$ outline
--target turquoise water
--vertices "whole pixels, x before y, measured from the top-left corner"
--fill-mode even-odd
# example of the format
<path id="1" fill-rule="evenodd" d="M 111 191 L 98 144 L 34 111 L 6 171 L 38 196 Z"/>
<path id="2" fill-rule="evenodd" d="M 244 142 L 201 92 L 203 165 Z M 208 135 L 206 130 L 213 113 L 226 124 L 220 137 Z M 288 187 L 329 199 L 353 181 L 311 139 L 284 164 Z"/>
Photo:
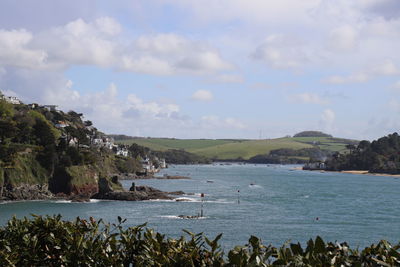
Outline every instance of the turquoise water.
<path id="1" fill-rule="evenodd" d="M 326 173 L 292 170 L 293 166 L 265 165 L 191 165 L 189 166 L 173 166 L 159 174 L 182 175 L 193 177 L 189 180 L 135 180 L 136 185 L 149 185 L 167 191 L 182 190 L 196 195 L 183 196 L 191 202 L 160 201 L 128 202 L 120 201 L 97 201 L 89 203 L 70 203 L 63 201 L 53 202 L 45 201 L 8 203 L 0 205 L 0 224 L 4 225 L 12 215 L 27 216 L 31 213 L 38 214 L 61 214 L 68 219 L 72 219 L 76 216 L 102 218 L 110 222 L 115 222 L 117 215 L 127 219 L 126 225 L 130 226 L 148 222 L 149 226 L 172 237 L 177 237 L 184 233 L 180 229 L 187 229 L 195 233 L 203 232 L 212 237 L 222 232 L 223 237 L 222 241 L 225 247 L 246 243 L 251 234 L 261 237 L 264 243 L 278 245 L 288 240 L 303 243 L 319 234 L 327 241 L 347 241 L 352 247 L 369 245 L 382 239 L 397 243 L 400 239 L 400 178 L 333 173 Z M 201 211 L 200 193 L 205 193 L 204 212 L 206 218 L 199 220 L 186 220 L 177 218 L 176 215 L 195 215 Z M 132 181 L 122 181 L 125 188 L 129 188 Z"/>

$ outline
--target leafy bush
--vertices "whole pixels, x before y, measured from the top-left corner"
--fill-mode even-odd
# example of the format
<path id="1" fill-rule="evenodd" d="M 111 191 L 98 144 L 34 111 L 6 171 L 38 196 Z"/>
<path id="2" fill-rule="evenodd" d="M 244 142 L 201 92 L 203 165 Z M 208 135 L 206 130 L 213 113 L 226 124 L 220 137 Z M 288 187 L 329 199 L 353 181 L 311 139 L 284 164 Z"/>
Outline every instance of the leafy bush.
<path id="1" fill-rule="evenodd" d="M 0 266 L 7 266 L 400 266 L 400 260 L 399 245 L 393 247 L 388 241 L 382 241 L 361 251 L 350 249 L 346 243 L 326 243 L 319 237 L 309 241 L 305 249 L 299 244 L 293 244 L 285 243 L 282 247 L 278 248 L 263 245 L 260 239 L 254 236 L 250 236 L 249 243 L 244 246 L 236 246 L 225 255 L 218 242 L 222 235 L 218 235 L 214 240 L 210 240 L 202 234 L 194 234 L 184 230 L 189 238 L 183 236 L 178 239 L 167 238 L 151 229 L 145 228 L 145 224 L 135 227 L 127 228 L 121 227 L 125 221 L 118 217 L 118 224 L 105 224 L 102 220 L 96 221 L 91 217 L 89 221 L 78 218 L 74 221 L 63 221 L 60 215 L 43 217 L 33 215 L 32 219 L 20 219 L 12 218 L 6 226 L 0 228 Z"/>

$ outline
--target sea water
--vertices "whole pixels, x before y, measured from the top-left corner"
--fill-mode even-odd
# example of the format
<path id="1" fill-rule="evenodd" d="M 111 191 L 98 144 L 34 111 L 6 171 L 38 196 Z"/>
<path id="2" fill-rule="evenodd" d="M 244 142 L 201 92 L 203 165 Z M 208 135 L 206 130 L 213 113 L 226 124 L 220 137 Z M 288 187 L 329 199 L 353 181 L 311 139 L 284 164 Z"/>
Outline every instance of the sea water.
<path id="1" fill-rule="evenodd" d="M 225 248 L 230 248 L 236 245 L 244 245 L 252 234 L 261 238 L 265 244 L 281 245 L 286 241 L 305 243 L 306 241 L 319 235 L 326 241 L 346 241 L 353 247 L 364 247 L 383 239 L 396 243 L 400 241 L 400 179 L 390 177 L 294 170 L 294 166 L 239 164 L 216 164 L 212 165 L 176 165 L 164 170 L 160 174 L 188 176 L 192 179 L 172 180 L 134 180 L 135 184 L 152 186 L 165 191 L 183 191 L 188 194 L 179 197 L 187 201 L 176 201 L 158 200 L 137 202 L 119 201 L 92 201 L 88 203 L 72 203 L 68 201 L 38 201 L 1 203 L 0 208 L 0 224 L 4 225 L 13 215 L 20 217 L 36 214 L 43 215 L 61 214 L 65 219 L 86 218 L 90 216 L 110 222 L 116 222 L 117 216 L 128 219 L 124 226 L 134 226 L 147 222 L 148 226 L 170 237 L 178 237 L 183 234 L 182 228 L 195 233 L 203 232 L 211 238 L 223 232 L 222 242 Z M 204 219 L 180 219 L 179 215 L 198 215 L 203 204 Z M 133 181 L 125 180 L 121 182 L 127 190 Z M 202 205 L 200 194 L 204 192 L 204 201 Z"/>

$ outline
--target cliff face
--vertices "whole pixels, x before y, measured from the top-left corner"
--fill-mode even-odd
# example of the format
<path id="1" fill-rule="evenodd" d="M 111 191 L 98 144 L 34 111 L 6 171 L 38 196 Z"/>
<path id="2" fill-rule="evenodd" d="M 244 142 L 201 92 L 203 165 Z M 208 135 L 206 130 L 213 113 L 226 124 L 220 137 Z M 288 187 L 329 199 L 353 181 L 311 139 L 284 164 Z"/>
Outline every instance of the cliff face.
<path id="1" fill-rule="evenodd" d="M 111 180 L 111 175 L 117 171 L 113 160 L 111 156 L 107 155 L 102 157 L 98 163 L 91 165 L 81 165 L 58 168 L 50 181 L 50 190 L 54 193 L 74 194 L 77 195 L 91 196 L 99 191 L 99 179 L 101 178 Z M 113 187 L 114 190 L 120 190 L 123 188 L 117 183 L 110 183 Z"/>
<path id="2" fill-rule="evenodd" d="M 78 165 L 66 167 L 57 167 L 54 172 L 51 178 L 48 171 L 42 167 L 35 157 L 35 153 L 29 153 L 27 154 L 19 155 L 15 157 L 13 163 L 6 167 L 0 167 L 0 199 L 7 200 L 23 200 L 46 199 L 52 198 L 54 194 L 62 193 L 68 195 L 79 195 L 89 197 L 99 191 L 99 181 L 100 177 L 111 181 L 111 174 L 116 172 L 116 168 L 112 156 L 108 155 L 102 157 L 100 161 L 96 164 L 90 165 Z M 110 182 L 113 190 L 122 190 L 121 184 Z"/>
<path id="3" fill-rule="evenodd" d="M 4 167 L 0 167 L 0 199 L 11 200 L 17 200 L 22 199 L 27 200 L 52 198 L 52 195 L 48 189 L 49 174 L 47 170 L 43 168 L 35 158 L 34 154 L 28 153 L 23 154 L 18 154 L 14 159 L 12 163 Z"/>

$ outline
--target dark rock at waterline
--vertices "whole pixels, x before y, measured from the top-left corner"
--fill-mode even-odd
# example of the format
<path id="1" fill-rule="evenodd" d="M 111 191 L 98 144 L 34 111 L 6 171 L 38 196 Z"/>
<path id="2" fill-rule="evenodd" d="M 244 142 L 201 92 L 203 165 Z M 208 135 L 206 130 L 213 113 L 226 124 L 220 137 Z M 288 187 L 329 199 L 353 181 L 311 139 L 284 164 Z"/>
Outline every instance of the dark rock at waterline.
<path id="1" fill-rule="evenodd" d="M 108 180 L 104 178 L 100 178 L 98 181 L 98 192 L 102 194 L 108 193 L 113 191 L 112 185 L 111 184 Z"/>
<path id="2" fill-rule="evenodd" d="M 54 195 L 48 190 L 48 186 L 46 185 L 35 184 L 33 185 L 27 184 L 23 184 L 18 186 L 14 186 L 8 185 L 4 187 L 0 187 L 0 199 L 3 200 L 9 201 L 9 200 L 13 201 L 20 200 L 40 200 L 53 199 Z"/>
<path id="3" fill-rule="evenodd" d="M 73 202 L 90 202 L 90 196 L 86 195 L 72 195 L 67 199 L 70 200 Z"/>
<path id="4" fill-rule="evenodd" d="M 173 192 L 168 192 L 168 194 L 173 195 L 183 195 L 186 193 L 182 191 L 175 191 Z"/>
<path id="5" fill-rule="evenodd" d="M 169 180 L 173 179 L 172 180 L 176 179 L 180 180 L 178 179 L 191 179 L 191 178 L 187 176 L 171 175 L 165 175 L 160 177 L 156 177 L 154 178 L 161 179 L 171 179 Z"/>
<path id="6" fill-rule="evenodd" d="M 94 195 L 90 198 L 97 199 L 117 200 L 134 201 L 139 201 L 155 199 L 166 199 L 170 200 L 175 198 L 169 196 L 167 193 L 158 190 L 156 191 L 118 191 L 110 192 L 103 194 L 98 193 Z"/>
<path id="7" fill-rule="evenodd" d="M 117 200 L 132 201 L 138 201 L 156 199 L 166 199 L 170 200 L 175 198 L 169 196 L 169 193 L 162 191 L 152 187 L 146 186 L 135 186 L 135 183 L 133 183 L 129 191 L 113 191 L 111 187 L 105 186 L 99 186 L 99 192 L 90 198 L 97 199 Z M 100 184 L 100 179 L 99 182 Z"/>

